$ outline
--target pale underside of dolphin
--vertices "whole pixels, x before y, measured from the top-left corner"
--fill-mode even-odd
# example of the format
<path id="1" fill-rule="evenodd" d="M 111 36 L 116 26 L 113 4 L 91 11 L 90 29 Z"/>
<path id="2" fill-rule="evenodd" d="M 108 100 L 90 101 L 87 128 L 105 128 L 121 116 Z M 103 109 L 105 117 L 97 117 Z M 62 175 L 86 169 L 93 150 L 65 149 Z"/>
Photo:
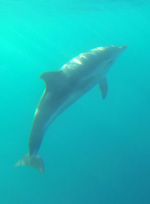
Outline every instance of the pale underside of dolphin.
<path id="1" fill-rule="evenodd" d="M 44 168 L 44 163 L 42 159 L 38 154 L 39 149 L 43 139 L 43 137 L 48 127 L 56 118 L 59 115 L 78 99 L 96 85 L 98 84 L 100 88 L 103 98 L 105 98 L 107 93 L 107 85 L 106 74 L 109 69 L 113 63 L 126 47 L 126 45 L 119 47 L 115 46 L 101 47 L 96 48 L 89 51 L 81 54 L 71 60 L 63 66 L 60 70 L 56 71 L 43 73 L 41 77 L 45 82 L 46 88 L 36 110 L 30 135 L 29 142 L 29 153 L 18 161 L 15 166 L 25 165 L 27 166 L 31 166 L 37 169 L 43 174 Z"/>

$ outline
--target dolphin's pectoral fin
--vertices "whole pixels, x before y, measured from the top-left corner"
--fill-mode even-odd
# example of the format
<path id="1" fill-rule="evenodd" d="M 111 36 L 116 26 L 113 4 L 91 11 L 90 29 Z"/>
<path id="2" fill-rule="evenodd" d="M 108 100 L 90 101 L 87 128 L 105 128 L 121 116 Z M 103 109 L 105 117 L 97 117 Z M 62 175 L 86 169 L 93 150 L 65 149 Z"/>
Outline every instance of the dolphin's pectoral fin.
<path id="1" fill-rule="evenodd" d="M 103 100 L 105 97 L 106 97 L 108 88 L 107 84 L 107 80 L 108 79 L 104 78 L 100 81 L 99 85 L 102 95 Z"/>
<path id="2" fill-rule="evenodd" d="M 31 156 L 29 154 L 25 156 L 20 159 L 14 166 L 14 167 L 23 166 L 30 166 L 34 168 L 35 168 L 41 172 L 39 173 L 43 173 L 44 171 L 44 163 L 42 159 L 39 155 L 35 155 Z"/>
<path id="3" fill-rule="evenodd" d="M 46 85 L 46 90 L 48 91 L 52 91 L 59 90 L 66 85 L 66 80 L 65 80 L 66 78 L 64 74 L 60 71 L 54 71 L 52 72 L 46 72 L 42 74 L 41 74 L 40 78 L 44 80 Z"/>

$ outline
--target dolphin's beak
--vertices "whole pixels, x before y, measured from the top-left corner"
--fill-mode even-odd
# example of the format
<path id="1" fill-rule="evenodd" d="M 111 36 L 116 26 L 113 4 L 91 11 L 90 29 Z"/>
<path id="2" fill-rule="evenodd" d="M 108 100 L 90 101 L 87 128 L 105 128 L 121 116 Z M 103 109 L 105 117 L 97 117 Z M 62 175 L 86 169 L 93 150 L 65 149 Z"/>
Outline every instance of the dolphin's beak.
<path id="1" fill-rule="evenodd" d="M 119 48 L 123 50 L 122 51 L 127 48 L 127 45 L 124 45 Z"/>

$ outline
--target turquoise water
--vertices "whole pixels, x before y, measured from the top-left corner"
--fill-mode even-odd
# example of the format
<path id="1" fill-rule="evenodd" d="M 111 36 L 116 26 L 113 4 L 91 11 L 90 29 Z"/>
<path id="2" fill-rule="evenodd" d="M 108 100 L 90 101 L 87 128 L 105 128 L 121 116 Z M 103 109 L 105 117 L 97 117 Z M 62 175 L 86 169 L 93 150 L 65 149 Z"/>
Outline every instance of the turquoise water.
<path id="1" fill-rule="evenodd" d="M 150 78 L 150 56 L 149 52 L 150 40 L 150 3 L 146 1 L 120 1 L 76 0 L 64 1 L 44 0 L 20 1 L 0 0 L 0 66 L 1 108 L 0 121 L 1 125 L 0 150 L 1 161 L 0 180 L 0 204 L 50 204 L 150 204 L 150 185 L 150 94 L 149 90 Z M 111 68 L 107 76 L 109 90 L 106 99 L 102 100 L 99 88 L 95 87 L 57 118 L 48 130 L 45 136 L 39 152 L 45 163 L 45 171 L 42 176 L 35 169 L 27 167 L 12 168 L 18 159 L 28 153 L 28 140 L 34 113 L 45 86 L 43 81 L 39 79 L 40 74 L 46 71 L 57 70 L 70 59 L 81 53 L 93 48 L 112 44 L 120 46 L 127 43 L 128 47 Z"/>

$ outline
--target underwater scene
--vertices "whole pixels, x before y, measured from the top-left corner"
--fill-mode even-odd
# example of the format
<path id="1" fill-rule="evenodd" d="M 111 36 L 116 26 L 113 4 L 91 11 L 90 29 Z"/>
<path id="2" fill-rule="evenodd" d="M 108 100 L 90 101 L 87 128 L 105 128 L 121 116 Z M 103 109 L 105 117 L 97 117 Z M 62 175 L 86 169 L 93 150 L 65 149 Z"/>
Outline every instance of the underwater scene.
<path id="1" fill-rule="evenodd" d="M 0 0 L 0 93 L 1 97 L 0 106 L 0 156 L 1 160 L 0 179 L 0 204 L 140 204 L 150 204 L 150 48 L 150 2 L 146 0 L 22 0 Z"/>

